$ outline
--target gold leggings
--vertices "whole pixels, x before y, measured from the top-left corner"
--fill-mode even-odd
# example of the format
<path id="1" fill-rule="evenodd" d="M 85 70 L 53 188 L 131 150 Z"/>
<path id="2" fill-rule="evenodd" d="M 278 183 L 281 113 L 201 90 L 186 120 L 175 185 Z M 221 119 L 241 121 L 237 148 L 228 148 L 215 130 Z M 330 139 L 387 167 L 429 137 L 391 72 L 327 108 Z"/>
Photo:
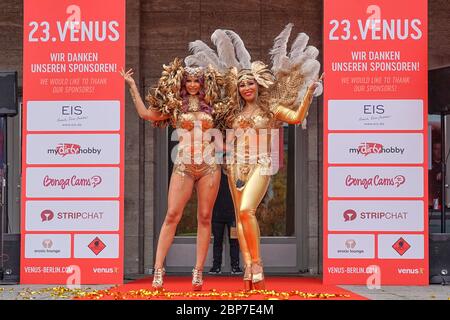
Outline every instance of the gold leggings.
<path id="1" fill-rule="evenodd" d="M 252 263 L 261 263 L 260 248 L 260 231 L 256 215 L 256 211 L 266 192 L 270 181 L 270 175 L 262 175 L 261 172 L 265 170 L 265 166 L 260 163 L 247 165 L 233 164 L 228 166 L 228 181 L 235 209 L 238 238 L 245 265 L 249 265 Z M 248 172 L 243 180 L 244 183 L 242 187 L 239 180 L 242 176 L 241 172 Z"/>

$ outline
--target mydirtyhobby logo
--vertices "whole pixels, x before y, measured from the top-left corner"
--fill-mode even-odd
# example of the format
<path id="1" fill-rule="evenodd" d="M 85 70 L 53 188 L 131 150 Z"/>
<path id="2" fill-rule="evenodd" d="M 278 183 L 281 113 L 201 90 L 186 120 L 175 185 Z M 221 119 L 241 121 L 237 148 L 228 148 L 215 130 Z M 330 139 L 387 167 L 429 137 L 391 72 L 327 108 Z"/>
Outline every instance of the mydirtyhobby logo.
<path id="1" fill-rule="evenodd" d="M 43 222 L 50 221 L 54 218 L 54 214 L 53 211 L 52 211 L 48 209 L 41 211 L 41 221 Z"/>
<path id="2" fill-rule="evenodd" d="M 94 155 L 100 155 L 102 151 L 103 150 L 98 148 L 92 147 L 81 147 L 80 145 L 71 143 L 60 143 L 54 148 L 48 149 L 47 152 L 49 154 L 53 154 L 56 156 L 66 157 L 68 155 L 91 154 Z"/>
<path id="3" fill-rule="evenodd" d="M 404 151 L 405 153 L 405 148 L 402 148 L 398 146 L 388 146 L 386 147 L 379 143 L 371 142 L 362 142 L 358 147 L 354 148 L 349 148 L 349 153 L 352 154 L 362 155 L 366 157 L 367 156 L 371 154 L 399 154 L 403 155 Z"/>
<path id="4" fill-rule="evenodd" d="M 371 177 L 366 177 L 362 178 L 358 177 L 354 177 L 348 174 L 345 180 L 345 185 L 349 187 L 362 187 L 365 189 L 374 188 L 393 187 L 398 188 L 406 182 L 406 178 L 402 175 L 398 175 L 391 177 L 385 177 L 378 175 Z"/>
<path id="5" fill-rule="evenodd" d="M 43 186 L 48 188 L 53 187 L 60 188 L 63 190 L 68 187 L 85 188 L 94 188 L 102 183 L 102 178 L 97 175 L 90 177 L 78 177 L 76 174 L 69 178 L 54 178 L 46 175 L 43 180 Z"/>
<path id="6" fill-rule="evenodd" d="M 408 212 L 404 211 L 386 211 L 382 210 L 378 211 L 367 211 L 357 212 L 351 209 L 349 209 L 343 212 L 343 218 L 345 222 L 357 220 L 355 219 L 359 218 L 361 220 L 405 220 L 408 216 Z"/>

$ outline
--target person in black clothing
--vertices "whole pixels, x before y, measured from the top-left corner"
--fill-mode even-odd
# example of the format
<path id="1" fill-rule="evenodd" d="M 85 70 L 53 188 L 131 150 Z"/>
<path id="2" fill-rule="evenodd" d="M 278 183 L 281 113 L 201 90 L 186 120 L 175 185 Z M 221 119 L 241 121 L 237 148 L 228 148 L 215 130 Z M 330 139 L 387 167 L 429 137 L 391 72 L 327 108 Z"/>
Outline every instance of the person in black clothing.
<path id="1" fill-rule="evenodd" d="M 239 245 L 237 237 L 234 208 L 228 184 L 227 177 L 222 170 L 221 181 L 217 198 L 213 209 L 212 224 L 212 231 L 214 239 L 213 246 L 213 265 L 208 274 L 221 274 L 222 257 L 224 229 L 227 229 L 230 247 L 231 269 L 231 274 L 241 274 L 242 272 L 239 265 Z"/>

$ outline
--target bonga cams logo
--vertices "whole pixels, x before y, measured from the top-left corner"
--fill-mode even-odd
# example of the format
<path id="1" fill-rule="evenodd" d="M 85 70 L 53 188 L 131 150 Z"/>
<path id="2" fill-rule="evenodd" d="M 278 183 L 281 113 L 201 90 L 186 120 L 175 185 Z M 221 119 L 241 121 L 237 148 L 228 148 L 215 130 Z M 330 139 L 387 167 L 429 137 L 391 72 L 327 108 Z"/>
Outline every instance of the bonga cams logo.
<path id="1" fill-rule="evenodd" d="M 392 187 L 398 188 L 406 182 L 405 176 L 401 175 L 397 175 L 393 177 L 383 177 L 379 175 L 376 175 L 372 177 L 366 178 L 353 177 L 352 175 L 347 175 L 345 181 L 345 185 L 349 187 L 362 187 L 365 189 L 373 188 Z"/>
<path id="2" fill-rule="evenodd" d="M 89 188 L 94 188 L 102 183 L 102 178 L 97 175 L 88 178 L 80 177 L 76 176 L 78 175 L 74 175 L 70 178 L 53 178 L 47 175 L 43 178 L 43 186 L 48 188 L 49 187 L 55 187 L 60 188 L 64 190 L 68 187 Z"/>

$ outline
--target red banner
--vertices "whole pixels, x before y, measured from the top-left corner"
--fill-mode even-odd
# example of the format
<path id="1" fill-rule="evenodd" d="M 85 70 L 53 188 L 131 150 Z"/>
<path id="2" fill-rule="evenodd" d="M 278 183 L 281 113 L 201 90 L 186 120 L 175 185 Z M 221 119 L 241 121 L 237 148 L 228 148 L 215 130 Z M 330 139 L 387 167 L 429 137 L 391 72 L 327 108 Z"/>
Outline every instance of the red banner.
<path id="1" fill-rule="evenodd" d="M 323 264 L 324 284 L 365 284 L 378 286 L 382 284 L 419 285 L 428 284 L 428 266 L 427 139 L 427 0 L 414 1 L 414 6 L 407 0 L 392 1 L 386 0 L 324 0 L 324 66 L 325 70 L 324 111 L 324 255 Z"/>
<path id="2" fill-rule="evenodd" d="M 125 0 L 72 1 L 60 0 L 24 0 L 24 6 L 23 127 L 22 194 L 21 283 L 58 284 L 91 284 L 122 283 L 123 279 L 124 131 L 124 80 L 117 74 L 125 61 Z"/>

